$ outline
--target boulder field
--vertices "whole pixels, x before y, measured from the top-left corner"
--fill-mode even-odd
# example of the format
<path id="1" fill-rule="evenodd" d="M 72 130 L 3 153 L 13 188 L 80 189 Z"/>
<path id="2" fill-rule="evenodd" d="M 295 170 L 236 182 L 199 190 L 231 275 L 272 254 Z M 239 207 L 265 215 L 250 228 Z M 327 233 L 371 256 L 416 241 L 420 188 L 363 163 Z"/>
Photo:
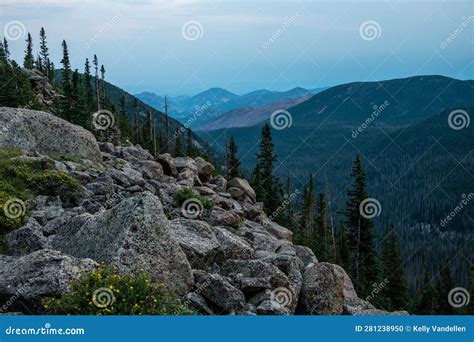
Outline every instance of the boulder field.
<path id="1" fill-rule="evenodd" d="M 0 135 L 0 145 L 22 149 L 25 158 L 50 160 L 52 155 L 72 155 L 82 161 L 53 161 L 54 169 L 68 173 L 80 182 L 81 190 L 69 203 L 63 203 L 59 197 L 38 196 L 28 204 L 29 210 L 26 224 L 6 236 L 8 255 L 0 255 L 0 308 L 15 297 L 7 312 L 38 313 L 42 298 L 61 294 L 69 290 L 68 283 L 101 263 L 114 264 L 121 273 L 144 269 L 153 281 L 162 284 L 191 309 L 203 315 L 237 314 L 242 315 L 322 315 L 407 314 L 403 312 L 391 313 L 377 309 L 370 303 L 358 297 L 346 272 L 338 265 L 320 262 L 309 248 L 292 244 L 292 231 L 268 219 L 248 182 L 240 177 L 229 180 L 215 174 L 214 166 L 201 158 L 177 157 L 165 153 L 155 158 L 138 145 L 114 146 L 109 143 L 98 143 L 90 132 L 47 113 L 22 109 L 0 108 L 0 123 L 8 128 Z M 178 205 L 175 194 L 187 189 L 195 195 Z"/>

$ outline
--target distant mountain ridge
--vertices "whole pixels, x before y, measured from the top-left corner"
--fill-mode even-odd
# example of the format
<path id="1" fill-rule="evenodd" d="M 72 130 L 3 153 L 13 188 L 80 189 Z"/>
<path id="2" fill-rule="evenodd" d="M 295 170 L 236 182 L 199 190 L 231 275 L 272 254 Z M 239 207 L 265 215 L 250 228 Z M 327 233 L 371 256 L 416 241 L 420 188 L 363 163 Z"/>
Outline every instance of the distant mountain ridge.
<path id="1" fill-rule="evenodd" d="M 285 110 L 309 99 L 313 94 L 307 94 L 300 97 L 292 98 L 287 98 L 267 104 L 255 107 L 245 107 L 232 110 L 223 114 L 215 119 L 210 120 L 195 128 L 196 131 L 205 131 L 225 128 L 246 127 L 252 126 L 269 119 L 274 112 L 278 110 Z"/>
<path id="2" fill-rule="evenodd" d="M 186 123 L 190 117 L 194 117 L 193 124 L 195 128 L 208 121 L 213 120 L 227 112 L 237 109 L 247 107 L 256 107 L 265 105 L 285 99 L 291 99 L 318 93 L 327 88 L 307 89 L 298 87 L 285 91 L 272 91 L 264 89 L 253 91 L 249 93 L 241 95 L 237 95 L 223 88 L 211 88 L 192 96 L 174 96 L 167 97 L 169 115 L 183 123 Z M 164 111 L 164 97 L 150 92 L 143 92 L 135 95 L 136 97 L 156 109 Z"/>
<path id="3" fill-rule="evenodd" d="M 454 110 L 460 109 L 472 119 L 474 114 L 474 80 L 463 81 L 441 76 L 417 76 L 408 78 L 374 82 L 356 82 L 333 87 L 313 96 L 306 101 L 287 109 L 292 119 L 291 126 L 280 130 L 272 129 L 272 136 L 278 161 L 275 167 L 275 174 L 284 179 L 290 174 L 294 188 L 302 189 L 310 173 L 314 174 L 316 191 L 325 192 L 336 221 L 340 216 L 336 213 L 345 209 L 345 198 L 351 166 L 356 155 L 361 155 L 367 176 L 369 196 L 378 200 L 382 207 L 381 215 L 375 219 L 378 234 L 393 224 L 408 253 L 416 253 L 419 246 L 426 238 L 422 234 L 432 234 L 431 252 L 423 252 L 423 257 L 408 261 L 407 270 L 411 286 L 422 280 L 423 260 L 450 258 L 465 247 L 472 230 L 473 205 L 465 209 L 447 227 L 441 227 L 440 223 L 458 204 L 466 193 L 473 192 L 474 148 L 474 126 L 472 122 L 461 129 L 453 129 L 448 115 Z M 242 166 L 248 173 L 256 163 L 255 154 L 258 150 L 261 131 L 264 122 L 251 127 L 221 129 L 199 133 L 215 149 L 222 149 L 225 145 L 225 139 L 233 136 L 239 149 Z M 465 265 L 459 257 L 451 262 Z M 474 255 L 472 249 L 465 254 L 472 259 Z M 434 266 L 432 273 L 439 272 Z M 468 279 L 462 278 L 463 283 L 467 283 Z"/>

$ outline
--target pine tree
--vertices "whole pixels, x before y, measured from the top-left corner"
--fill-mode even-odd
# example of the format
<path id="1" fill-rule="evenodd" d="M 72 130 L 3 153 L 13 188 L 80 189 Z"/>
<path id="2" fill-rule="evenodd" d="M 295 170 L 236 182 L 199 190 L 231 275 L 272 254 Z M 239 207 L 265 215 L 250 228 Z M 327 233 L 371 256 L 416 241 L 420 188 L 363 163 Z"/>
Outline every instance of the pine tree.
<path id="1" fill-rule="evenodd" d="M 31 34 L 29 33 L 28 33 L 26 41 L 27 45 L 25 52 L 24 60 L 23 65 L 26 69 L 33 69 L 34 65 L 33 47 L 33 43 Z"/>
<path id="2" fill-rule="evenodd" d="M 182 157 L 184 156 L 182 142 L 181 143 L 181 138 L 179 132 L 179 130 L 176 130 L 175 147 L 174 156 L 177 157 Z"/>
<path id="3" fill-rule="evenodd" d="M 9 58 L 10 60 L 10 55 L 9 46 L 8 42 L 6 38 L 3 38 L 3 52 L 5 56 L 6 61 L 8 62 Z"/>
<path id="4" fill-rule="evenodd" d="M 238 148 L 233 137 L 231 137 L 229 142 L 227 160 L 227 178 L 230 179 L 237 177 L 241 177 L 240 170 L 239 171 L 240 163 L 240 162 L 237 156 L 238 150 Z"/>
<path id="5" fill-rule="evenodd" d="M 443 268 L 440 273 L 440 278 L 437 285 L 437 295 L 438 293 L 437 304 L 438 309 L 437 313 L 443 315 L 451 315 L 456 313 L 453 306 L 451 306 L 448 300 L 449 292 L 455 287 L 454 283 L 452 279 L 451 270 L 449 266 L 449 261 L 446 261 Z"/>
<path id="6" fill-rule="evenodd" d="M 101 108 L 101 100 L 100 83 L 98 70 L 98 59 L 97 55 L 94 55 L 93 60 L 94 69 L 95 85 L 95 89 L 97 105 L 97 110 L 100 110 Z"/>
<path id="7" fill-rule="evenodd" d="M 351 261 L 350 274 L 357 292 L 364 296 L 369 295 L 373 284 L 377 283 L 379 280 L 380 267 L 377 261 L 376 251 L 374 247 L 373 224 L 372 220 L 360 212 L 360 205 L 362 201 L 368 198 L 365 175 L 360 158 L 357 156 L 352 169 L 351 176 L 355 179 L 351 188 L 347 193 L 348 196 L 346 214 L 346 223 L 348 230 L 348 239 L 351 250 Z"/>
<path id="8" fill-rule="evenodd" d="M 402 260 L 400 246 L 394 232 L 393 224 L 384 238 L 382 249 L 383 275 L 387 282 L 387 284 L 383 292 L 388 301 L 390 310 L 398 310 L 407 306 L 408 301 L 407 284 L 405 276 L 404 265 Z"/>
<path id="9" fill-rule="evenodd" d="M 63 117 L 67 120 L 71 120 L 73 115 L 73 94 L 72 87 L 71 70 L 71 66 L 69 58 L 68 46 L 64 39 L 62 43 L 63 53 L 63 57 L 61 61 L 62 65 L 62 86 L 64 94 L 64 98 L 62 101 L 62 107 Z"/>
<path id="10" fill-rule="evenodd" d="M 90 59 L 86 58 L 84 70 L 84 91 L 86 104 L 89 111 L 93 111 L 93 110 L 95 106 L 94 101 L 94 97 L 92 85 L 92 78 L 90 68 L 89 60 Z"/>
<path id="11" fill-rule="evenodd" d="M 261 194 L 266 212 L 274 213 L 281 203 L 281 199 L 279 195 L 276 191 L 275 182 L 275 177 L 273 174 L 273 163 L 277 160 L 277 156 L 273 152 L 274 145 L 273 145 L 270 126 L 266 124 L 262 127 L 262 132 L 260 146 L 260 152 L 256 154 L 257 159 L 257 163 L 259 166 L 259 177 L 261 181 Z"/>
<path id="12" fill-rule="evenodd" d="M 39 54 L 41 61 L 40 65 L 39 63 L 39 68 L 42 73 L 49 77 L 50 63 L 48 47 L 47 46 L 46 35 L 45 31 L 43 27 L 41 27 L 40 32 L 40 50 Z"/>
<path id="13" fill-rule="evenodd" d="M 333 258 L 334 252 L 332 249 L 331 236 L 331 231 L 327 215 L 327 206 L 324 193 L 320 192 L 318 196 L 316 207 L 317 213 L 316 212 L 315 226 L 316 238 L 315 236 L 316 244 L 316 250 L 315 252 L 318 257 L 320 261 L 334 262 Z"/>
<path id="14" fill-rule="evenodd" d="M 187 148 L 186 155 L 193 158 L 197 156 L 196 151 L 194 147 L 191 129 L 188 128 L 187 130 L 186 147 Z"/>
<path id="15" fill-rule="evenodd" d="M 336 264 L 340 265 L 346 270 L 350 270 L 350 252 L 348 236 L 347 232 L 347 228 L 344 226 L 336 232 L 337 239 L 336 237 L 337 243 L 337 251 Z"/>
<path id="16" fill-rule="evenodd" d="M 73 109 L 71 120 L 74 123 L 86 128 L 90 127 L 89 115 L 86 102 L 85 95 L 84 85 L 77 68 L 72 75 L 72 86 L 73 106 L 72 104 Z"/>
<path id="17" fill-rule="evenodd" d="M 101 76 L 100 85 L 100 89 L 101 99 L 100 97 L 101 104 L 101 108 L 106 108 L 106 101 L 105 82 L 105 69 L 104 65 L 101 65 L 100 72 Z"/>
<path id="18" fill-rule="evenodd" d="M 251 185 L 254 190 L 256 194 L 256 199 L 258 202 L 262 202 L 264 197 L 264 195 L 262 185 L 262 177 L 260 169 L 260 164 L 257 163 L 252 173 Z"/>
<path id="19" fill-rule="evenodd" d="M 424 276 L 423 287 L 421 293 L 420 299 L 416 305 L 416 310 L 417 314 L 426 315 L 432 315 L 436 313 L 437 309 L 437 301 L 438 295 L 436 290 L 431 282 L 431 277 L 429 272 L 425 266 L 425 272 Z"/>

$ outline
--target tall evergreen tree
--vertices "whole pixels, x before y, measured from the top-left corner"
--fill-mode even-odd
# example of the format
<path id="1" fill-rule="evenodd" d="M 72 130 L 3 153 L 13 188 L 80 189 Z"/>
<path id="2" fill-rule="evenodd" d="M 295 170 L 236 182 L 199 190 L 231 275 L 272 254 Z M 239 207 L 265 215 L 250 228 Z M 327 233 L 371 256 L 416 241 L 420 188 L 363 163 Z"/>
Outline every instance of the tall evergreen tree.
<path id="1" fill-rule="evenodd" d="M 7 62 L 10 58 L 10 55 L 9 46 L 8 42 L 6 38 L 3 38 L 3 52 L 5 56 Z"/>
<path id="2" fill-rule="evenodd" d="M 49 51 L 47 46 L 46 35 L 45 31 L 43 27 L 41 27 L 40 32 L 40 50 L 39 55 L 41 59 L 41 63 L 39 64 L 39 68 L 42 73 L 49 77 L 50 63 L 49 55 Z"/>
<path id="3" fill-rule="evenodd" d="M 438 293 L 437 301 L 437 305 L 438 309 L 437 313 L 443 315 L 451 315 L 456 313 L 454 307 L 450 305 L 449 300 L 448 302 L 449 293 L 455 286 L 455 285 L 452 279 L 451 270 L 449 266 L 449 261 L 446 261 L 445 266 L 442 268 L 437 286 L 437 295 Z"/>
<path id="4" fill-rule="evenodd" d="M 190 157 L 195 157 L 197 156 L 195 147 L 194 147 L 191 129 L 189 128 L 187 129 L 186 146 L 186 155 Z"/>
<path id="5" fill-rule="evenodd" d="M 232 135 L 229 141 L 227 159 L 227 178 L 230 179 L 237 177 L 241 177 L 240 170 L 239 171 L 240 166 L 240 162 L 237 156 L 238 151 L 238 147 Z"/>
<path id="6" fill-rule="evenodd" d="M 352 187 L 347 192 L 346 224 L 348 229 L 348 239 L 351 250 L 351 262 L 350 273 L 356 289 L 362 296 L 367 296 L 371 291 L 373 285 L 379 281 L 380 267 L 374 246 L 373 223 L 371 219 L 361 213 L 360 206 L 361 202 L 369 197 L 366 188 L 366 176 L 359 156 L 357 156 L 354 163 L 351 174 L 354 180 Z"/>
<path id="7" fill-rule="evenodd" d="M 321 261 L 331 262 L 335 262 L 334 257 L 335 253 L 333 250 L 332 240 L 331 238 L 332 230 L 329 223 L 327 213 L 327 206 L 325 197 L 325 193 L 320 192 L 317 199 L 316 208 L 315 230 L 316 234 L 315 241 L 316 239 L 316 249 L 315 253 Z"/>
<path id="8" fill-rule="evenodd" d="M 106 99 L 105 80 L 105 69 L 104 65 L 101 65 L 100 72 L 101 76 L 100 85 L 100 89 L 101 99 L 100 97 L 101 103 L 101 108 L 106 108 Z"/>
<path id="9" fill-rule="evenodd" d="M 23 66 L 28 69 L 33 69 L 34 65 L 33 47 L 33 43 L 31 34 L 29 33 L 28 33 L 26 41 L 27 45 L 24 58 Z"/>
<path id="10" fill-rule="evenodd" d="M 95 106 L 94 101 L 94 97 L 92 85 L 92 77 L 90 67 L 89 60 L 90 59 L 86 58 L 84 70 L 84 94 L 87 107 L 89 111 L 93 111 L 93 110 Z"/>
<path id="11" fill-rule="evenodd" d="M 426 315 L 432 315 L 436 313 L 437 309 L 437 302 L 438 296 L 437 292 L 435 288 L 431 282 L 431 278 L 430 273 L 426 266 L 424 275 L 423 286 L 421 293 L 420 298 L 416 306 L 416 310 L 417 314 Z"/>
<path id="12" fill-rule="evenodd" d="M 398 310 L 406 307 L 408 302 L 408 293 L 403 261 L 402 260 L 400 246 L 394 232 L 394 227 L 392 225 L 384 238 L 382 249 L 383 275 L 387 282 L 386 288 L 382 292 L 388 300 L 390 310 Z"/>
<path id="13" fill-rule="evenodd" d="M 281 199 L 275 186 L 275 177 L 273 173 L 273 163 L 277 160 L 277 156 L 273 152 L 274 145 L 273 145 L 270 126 L 266 123 L 262 129 L 260 148 L 260 152 L 256 154 L 259 173 L 260 173 L 259 177 L 261 181 L 261 186 L 260 193 L 266 212 L 273 213 L 278 208 L 281 203 Z"/>
<path id="14" fill-rule="evenodd" d="M 64 98 L 62 101 L 62 107 L 63 117 L 67 120 L 71 120 L 73 113 L 73 92 L 72 88 L 71 67 L 69 56 L 68 48 L 67 44 L 64 39 L 62 43 L 63 53 L 63 57 L 61 61 L 62 65 L 62 87 L 64 94 Z"/>
<path id="15" fill-rule="evenodd" d="M 176 130 L 175 147 L 174 156 L 177 157 L 183 157 L 184 155 L 183 146 L 181 141 L 181 137 L 179 133 L 179 130 Z"/>

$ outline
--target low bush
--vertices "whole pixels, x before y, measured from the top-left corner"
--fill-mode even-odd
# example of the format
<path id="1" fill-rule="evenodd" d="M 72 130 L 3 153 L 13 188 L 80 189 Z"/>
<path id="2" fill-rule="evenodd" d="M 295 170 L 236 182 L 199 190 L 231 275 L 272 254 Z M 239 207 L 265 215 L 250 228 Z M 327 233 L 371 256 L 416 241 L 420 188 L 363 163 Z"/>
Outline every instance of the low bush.
<path id="1" fill-rule="evenodd" d="M 71 283 L 71 291 L 58 298 L 52 298 L 44 301 L 43 305 L 47 314 L 64 315 L 171 315 L 192 314 L 192 312 L 180 304 L 163 286 L 151 283 L 148 275 L 143 271 L 132 274 L 120 274 L 112 267 L 101 266 L 93 272 L 85 274 L 78 280 Z"/>
<path id="2" fill-rule="evenodd" d="M 179 205 L 182 205 L 184 201 L 191 198 L 196 199 L 200 202 L 201 202 L 204 208 L 209 210 L 213 208 L 214 204 L 212 201 L 205 197 L 199 195 L 193 192 L 191 188 L 185 188 L 180 190 L 174 194 L 174 198 L 175 202 Z"/>

